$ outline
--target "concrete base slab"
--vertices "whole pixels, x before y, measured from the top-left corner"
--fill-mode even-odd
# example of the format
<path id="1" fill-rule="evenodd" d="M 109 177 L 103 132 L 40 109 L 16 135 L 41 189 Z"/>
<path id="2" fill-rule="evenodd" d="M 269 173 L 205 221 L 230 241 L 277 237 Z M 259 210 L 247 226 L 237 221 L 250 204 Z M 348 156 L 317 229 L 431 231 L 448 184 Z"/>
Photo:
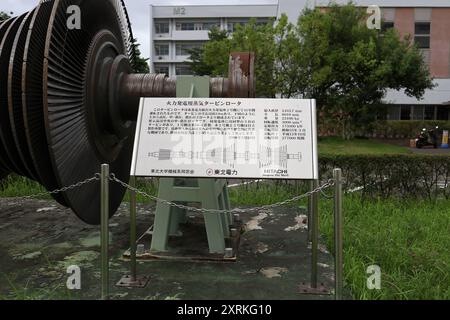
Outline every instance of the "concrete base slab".
<path id="1" fill-rule="evenodd" d="M 207 299 L 260 300 L 333 299 L 331 295 L 313 295 L 300 292 L 299 285 L 310 282 L 310 250 L 306 241 L 307 233 L 305 212 L 295 208 L 284 208 L 241 215 L 242 225 L 245 231 L 241 234 L 238 259 L 233 263 L 202 261 L 175 261 L 153 260 L 149 263 L 138 262 L 137 268 L 138 276 L 147 276 L 151 284 L 144 288 L 115 287 L 116 283 L 125 275 L 129 274 L 129 262 L 123 260 L 123 252 L 129 245 L 129 208 L 125 203 L 110 223 L 111 240 L 110 253 L 111 299 L 138 299 L 155 300 L 174 299 L 203 300 Z M 100 227 L 86 225 L 77 219 L 73 213 L 51 201 L 6 199 L 0 199 L 0 274 L 1 280 L 0 299 L 100 299 L 100 248 L 94 238 L 98 233 Z M 325 247 L 321 244 L 319 254 L 318 281 L 328 288 L 334 287 L 333 259 Z M 138 234 L 144 234 L 153 224 L 154 207 L 150 205 L 138 205 Z M 69 275 L 66 268 L 77 264 L 81 270 L 81 290 L 67 290 L 66 285 Z M 185 244 L 191 241 L 185 232 L 182 237 L 173 240 Z M 206 231 L 198 229 L 198 238 L 206 237 Z"/>

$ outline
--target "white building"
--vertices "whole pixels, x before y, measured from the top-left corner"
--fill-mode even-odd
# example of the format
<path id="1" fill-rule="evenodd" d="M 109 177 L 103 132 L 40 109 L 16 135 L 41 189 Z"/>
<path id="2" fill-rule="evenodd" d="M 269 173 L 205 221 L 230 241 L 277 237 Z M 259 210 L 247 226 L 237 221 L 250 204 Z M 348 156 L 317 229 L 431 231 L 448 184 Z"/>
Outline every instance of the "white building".
<path id="1" fill-rule="evenodd" d="M 278 4 L 265 4 L 261 5 L 193 5 L 179 6 L 151 5 L 150 13 L 152 22 L 150 24 L 151 46 L 150 51 L 151 71 L 158 73 L 165 73 L 170 76 L 177 75 L 186 75 L 191 74 L 189 67 L 186 63 L 189 57 L 189 49 L 201 46 L 204 42 L 209 40 L 208 33 L 211 28 L 215 27 L 232 32 L 237 24 L 245 24 L 252 18 L 256 18 L 257 22 L 264 23 L 268 22 L 270 18 L 276 18 L 278 13 Z"/>

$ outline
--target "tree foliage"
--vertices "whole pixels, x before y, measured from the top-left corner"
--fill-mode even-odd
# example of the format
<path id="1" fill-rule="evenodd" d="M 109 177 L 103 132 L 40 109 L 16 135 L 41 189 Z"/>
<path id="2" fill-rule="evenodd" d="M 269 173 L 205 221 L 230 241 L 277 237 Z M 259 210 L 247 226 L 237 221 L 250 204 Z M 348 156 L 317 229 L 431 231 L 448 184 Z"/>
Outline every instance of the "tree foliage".
<path id="1" fill-rule="evenodd" d="M 137 39 L 134 39 L 133 43 L 135 51 L 135 63 L 134 72 L 139 73 L 148 73 L 151 71 L 150 70 L 148 62 L 149 58 L 143 58 L 141 52 L 139 48 L 140 46 L 141 45 L 137 43 Z"/>
<path id="2" fill-rule="evenodd" d="M 379 106 L 388 89 L 403 90 L 407 95 L 421 99 L 426 89 L 434 87 L 429 72 L 420 52 L 412 43 L 410 38 L 402 39 L 396 30 L 392 29 L 381 31 L 368 29 L 366 25 L 367 13 L 350 3 L 345 5 L 330 4 L 327 10 L 315 9 L 305 9 L 295 25 L 288 22 L 287 16 L 283 16 L 276 22 L 263 25 L 256 24 L 255 19 L 245 26 L 239 27 L 231 36 L 217 39 L 212 39 L 193 57 L 198 70 L 213 76 L 226 76 L 230 51 L 253 51 L 256 55 L 257 95 L 261 97 L 274 97 L 279 95 L 283 98 L 299 97 L 316 99 L 321 121 L 330 121 L 340 128 L 343 136 L 347 138 L 351 137 L 357 129 L 374 121 L 380 110 Z"/>
<path id="3" fill-rule="evenodd" d="M 365 11 L 351 4 L 340 6 L 334 4 L 325 12 L 318 10 L 307 10 L 299 19 L 297 26 L 302 56 L 300 69 L 309 71 L 303 74 L 298 93 L 306 97 L 316 99 L 318 106 L 323 118 L 334 121 L 341 127 L 342 135 L 346 138 L 351 137 L 356 128 L 374 121 L 380 104 L 388 89 L 404 90 L 407 95 L 420 99 L 427 88 L 433 87 L 428 68 L 420 52 L 411 42 L 409 38 L 401 39 L 397 31 L 391 28 L 385 31 L 371 30 L 366 27 L 365 22 L 367 18 Z"/>
<path id="4" fill-rule="evenodd" d="M 13 13 L 11 11 L 9 14 L 5 12 L 1 11 L 0 12 L 0 22 L 6 20 L 10 18 Z"/>
<path id="5" fill-rule="evenodd" d="M 202 47 L 191 49 L 189 50 L 190 58 L 189 64 L 191 69 L 195 75 L 200 76 L 210 75 L 214 74 L 215 65 L 211 65 L 205 62 L 205 49 L 203 45 Z M 219 28 L 212 28 L 209 33 L 209 38 L 211 42 L 220 42 L 226 40 L 228 36 L 228 32 L 224 30 L 220 30 Z"/>

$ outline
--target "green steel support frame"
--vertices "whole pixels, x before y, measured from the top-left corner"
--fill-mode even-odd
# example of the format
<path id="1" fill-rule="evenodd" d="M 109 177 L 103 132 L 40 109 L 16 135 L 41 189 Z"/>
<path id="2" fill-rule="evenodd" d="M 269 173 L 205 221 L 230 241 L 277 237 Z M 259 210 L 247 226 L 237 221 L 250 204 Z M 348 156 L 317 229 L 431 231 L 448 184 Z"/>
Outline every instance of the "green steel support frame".
<path id="1" fill-rule="evenodd" d="M 226 180 L 210 179 L 187 179 L 165 178 L 160 180 L 159 191 L 158 197 L 173 202 L 182 204 L 195 203 L 199 203 L 203 209 L 212 209 L 229 210 L 230 208 L 227 184 Z M 169 236 L 180 236 L 179 225 L 187 222 L 187 218 L 185 210 L 173 207 L 162 203 L 158 203 L 155 214 L 155 220 L 151 246 L 151 251 L 156 252 L 164 252 L 169 250 L 168 245 Z M 230 228 L 233 223 L 233 218 L 231 214 L 215 213 L 206 213 L 204 217 L 210 253 L 225 254 L 225 240 L 230 237 Z M 187 97 L 191 98 L 210 97 L 210 77 L 200 77 L 184 76 L 177 78 L 177 97 Z"/>

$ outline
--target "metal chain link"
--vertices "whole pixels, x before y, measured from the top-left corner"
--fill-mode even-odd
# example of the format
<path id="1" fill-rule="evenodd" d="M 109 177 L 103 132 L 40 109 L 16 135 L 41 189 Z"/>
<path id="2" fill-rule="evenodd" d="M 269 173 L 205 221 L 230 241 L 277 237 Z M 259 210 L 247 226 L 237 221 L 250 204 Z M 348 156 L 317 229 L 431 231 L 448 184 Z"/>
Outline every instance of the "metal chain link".
<path id="1" fill-rule="evenodd" d="M 95 181 L 100 181 L 100 174 L 98 173 L 97 172 L 94 176 L 83 181 L 76 183 L 72 185 L 51 191 L 48 191 L 31 195 L 20 197 L 18 197 L 18 199 L 27 200 L 35 199 L 40 197 L 53 195 L 72 190 L 80 188 L 85 185 L 91 183 Z"/>
<path id="2" fill-rule="evenodd" d="M 198 208 L 183 205 L 163 199 L 157 197 L 149 194 L 134 187 L 120 180 L 113 174 L 110 175 L 110 180 L 119 184 L 123 187 L 131 191 L 141 195 L 145 197 L 164 204 L 181 209 L 204 214 L 211 213 L 216 213 L 214 214 L 223 213 L 240 213 L 257 212 L 276 208 L 284 206 L 291 203 L 299 201 L 308 197 L 316 193 L 318 193 L 335 185 L 335 181 L 331 179 L 321 186 L 311 191 L 299 196 L 284 201 L 269 205 L 244 209 L 237 208 L 229 210 L 208 209 Z"/>

